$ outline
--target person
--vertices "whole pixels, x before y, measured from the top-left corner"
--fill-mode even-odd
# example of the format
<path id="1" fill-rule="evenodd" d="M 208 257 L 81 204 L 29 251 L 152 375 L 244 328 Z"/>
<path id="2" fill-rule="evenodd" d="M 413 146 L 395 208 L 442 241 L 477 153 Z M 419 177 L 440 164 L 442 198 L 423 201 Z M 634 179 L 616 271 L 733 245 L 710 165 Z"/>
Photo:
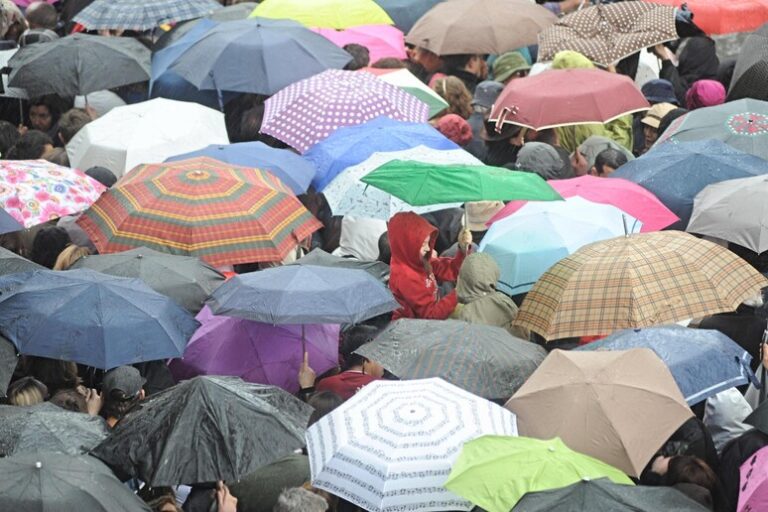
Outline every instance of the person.
<path id="1" fill-rule="evenodd" d="M 435 80 L 432 85 L 432 89 L 442 98 L 448 103 L 447 109 L 443 111 L 443 115 L 451 114 L 455 114 L 466 120 L 472 113 L 472 96 L 467 88 L 461 80 L 453 76 L 448 76 Z"/>
<path id="2" fill-rule="evenodd" d="M 30 29 L 47 29 L 55 32 L 58 22 L 58 14 L 54 6 L 44 1 L 33 1 L 27 7 L 25 13 L 25 18 Z"/>
<path id="3" fill-rule="evenodd" d="M 34 238 L 30 258 L 32 261 L 52 270 L 60 253 L 71 243 L 71 240 L 66 230 L 63 228 L 55 226 L 47 226 L 38 231 Z"/>
<path id="4" fill-rule="evenodd" d="M 514 169 L 537 174 L 546 180 L 566 178 L 567 169 L 565 164 L 555 148 L 546 143 L 532 141 L 534 142 L 526 142 L 519 151 L 516 162 L 513 167 Z"/>
<path id="5" fill-rule="evenodd" d="M 50 402 L 64 409 L 74 412 L 86 413 L 92 416 L 98 416 L 103 404 L 102 396 L 96 389 L 90 389 L 80 386 L 76 389 L 63 389 L 58 391 L 51 397 Z"/>
<path id="6" fill-rule="evenodd" d="M 80 259 L 85 256 L 92 254 L 91 250 L 87 247 L 82 247 L 74 244 L 70 244 L 59 254 L 53 267 L 53 270 L 67 270 Z"/>
<path id="7" fill-rule="evenodd" d="M 8 387 L 6 400 L 8 404 L 18 406 L 30 406 L 44 402 L 48 397 L 48 391 L 47 386 L 38 380 L 31 376 L 26 376 L 15 381 Z"/>
<path id="8" fill-rule="evenodd" d="M 679 105 L 678 99 L 675 95 L 672 83 L 664 79 L 654 79 L 645 83 L 641 88 L 642 93 L 648 102 L 652 105 L 659 103 L 670 103 L 675 105 Z"/>
<path id="9" fill-rule="evenodd" d="M 392 292 L 401 307 L 394 312 L 392 319 L 406 318 L 445 319 L 450 315 L 458 302 L 455 290 L 441 298 L 438 294 L 438 279 L 445 281 L 455 281 L 462 263 L 472 241 L 471 233 L 466 228 L 458 235 L 459 250 L 454 258 L 436 258 L 434 251 L 437 229 L 421 217 L 412 212 L 402 212 L 394 215 L 389 222 L 388 229 L 391 252 L 391 272 L 389 285 Z"/>
<path id="10" fill-rule="evenodd" d="M 182 512 L 182 509 L 177 505 L 175 497 L 172 493 L 165 493 L 147 500 L 146 499 L 147 506 L 154 512 Z"/>
<path id="11" fill-rule="evenodd" d="M 416 46 L 413 50 L 411 59 L 416 65 L 412 70 L 416 76 L 429 86 L 434 77 L 438 75 L 444 64 L 442 59 L 435 53 L 423 47 Z"/>
<path id="12" fill-rule="evenodd" d="M 351 43 L 344 46 L 342 48 L 352 56 L 352 60 L 343 68 L 346 70 L 355 71 L 367 67 L 370 62 L 370 54 L 368 48 L 359 44 Z"/>
<path id="13" fill-rule="evenodd" d="M 508 167 L 515 164 L 520 150 L 523 144 L 523 134 L 520 126 L 509 124 L 504 124 L 497 130 L 495 124 L 490 122 L 486 122 L 482 136 L 486 147 L 486 154 L 482 162 L 489 166 Z"/>
<path id="14" fill-rule="evenodd" d="M 718 505 L 723 500 L 721 485 L 716 474 L 711 467 L 698 457 L 683 455 L 669 457 L 659 456 L 652 463 L 652 471 L 661 476 L 661 484 L 675 488 L 692 499 L 712 510 L 722 510 L 722 505 Z"/>
<path id="15" fill-rule="evenodd" d="M 494 80 L 505 85 L 515 79 L 527 76 L 531 68 L 527 61 L 519 51 L 513 51 L 500 55 L 494 62 L 492 67 Z"/>
<path id="16" fill-rule="evenodd" d="M 719 105 L 725 102 L 726 96 L 726 92 L 724 87 L 718 80 L 712 80 L 705 79 L 694 82 L 685 94 L 685 101 L 686 107 L 689 111 L 705 107 L 709 107 Z"/>
<path id="17" fill-rule="evenodd" d="M 634 155 L 629 150 L 610 139 L 602 136 L 591 136 L 580 145 L 577 149 L 570 157 L 570 161 L 573 171 L 576 176 L 582 176 L 588 174 L 594 174 L 594 168 L 597 157 L 601 152 L 607 149 L 614 149 L 622 153 L 626 157 L 627 161 L 634 159 Z"/>
<path id="18" fill-rule="evenodd" d="M 50 136 L 43 132 L 38 130 L 28 130 L 20 136 L 14 145 L 9 149 L 5 158 L 9 160 L 31 160 L 40 159 L 47 153 L 51 152 L 54 148 L 54 143 Z"/>
<path id="19" fill-rule="evenodd" d="M 685 115 L 690 111 L 684 108 L 676 108 L 668 112 L 662 119 L 657 130 L 658 135 L 661 136 L 670 126 L 676 119 Z"/>
<path id="20" fill-rule="evenodd" d="M 456 114 L 448 114 L 440 117 L 437 122 L 435 128 L 447 138 L 461 147 L 466 147 L 473 139 L 472 129 L 468 122 L 463 118 Z"/>
<path id="21" fill-rule="evenodd" d="M 391 259 L 391 251 L 389 243 L 388 233 L 386 231 L 382 233 L 378 240 L 378 256 L 376 260 L 377 261 L 384 263 L 389 266 Z"/>
<path id="22" fill-rule="evenodd" d="M 73 362 L 34 356 L 23 356 L 20 364 L 20 368 L 23 374 L 27 376 L 33 377 L 43 383 L 47 389 L 49 394 L 52 395 L 63 389 L 76 389 L 80 386 L 82 382 L 78 374 L 78 370 L 77 365 Z"/>
<path id="23" fill-rule="evenodd" d="M 625 153 L 616 149 L 609 148 L 600 152 L 596 157 L 594 166 L 590 170 L 590 174 L 599 177 L 608 177 L 617 169 L 626 163 L 627 163 L 628 159 Z"/>
<path id="24" fill-rule="evenodd" d="M 453 76 L 461 80 L 468 90 L 471 98 L 474 93 L 476 86 L 482 81 L 487 79 L 488 75 L 488 70 L 487 63 L 481 54 L 457 54 L 455 55 L 447 55 L 441 56 L 443 63 L 443 71 L 446 75 Z"/>
<path id="25" fill-rule="evenodd" d="M 66 230 L 70 238 L 73 245 L 89 249 L 91 254 L 97 253 L 97 249 L 91 239 L 86 233 L 77 223 L 82 213 L 73 215 L 69 215 L 62 217 L 57 221 L 56 225 Z M 105 187 L 110 188 L 117 182 L 117 178 L 108 168 L 97 166 L 86 169 L 85 174 L 91 178 L 97 181 Z"/>
<path id="26" fill-rule="evenodd" d="M 105 374 L 102 383 L 103 406 L 100 413 L 105 419 L 109 427 L 113 428 L 129 411 L 145 398 L 145 393 L 143 387 L 146 381 L 137 369 L 131 366 L 120 366 L 109 371 Z"/>
<path id="27" fill-rule="evenodd" d="M 0 123 L 0 158 L 7 159 L 7 154 L 10 148 L 14 146 L 20 137 L 19 129 L 9 122 L 2 120 Z"/>
<path id="28" fill-rule="evenodd" d="M 493 105 L 500 94 L 504 87 L 501 83 L 490 80 L 487 80 L 479 83 L 475 90 L 471 104 L 473 111 L 467 120 L 472 130 L 473 140 L 467 145 L 465 149 L 479 159 L 483 160 L 487 152 L 482 136 L 484 129 L 484 123 Z"/>
<path id="29" fill-rule="evenodd" d="M 38 130 L 48 135 L 52 140 L 55 139 L 58 129 L 57 125 L 60 117 L 60 111 L 57 102 L 47 95 L 30 101 L 28 113 L 28 129 L 33 130 Z M 27 127 L 22 130 L 26 131 Z"/>
<path id="30" fill-rule="evenodd" d="M 301 487 L 296 487 L 283 490 L 279 496 L 272 512 L 323 512 L 328 510 L 328 503 L 321 497 Z"/>
<path id="31" fill-rule="evenodd" d="M 643 126 L 645 143 L 642 151 L 642 155 L 649 150 L 656 142 L 660 134 L 658 130 L 662 120 L 666 114 L 676 109 L 675 105 L 668 103 L 659 103 L 650 108 L 640 122 L 644 125 Z"/>
<path id="32" fill-rule="evenodd" d="M 64 113 L 59 120 L 57 137 L 63 146 L 66 146 L 79 131 L 93 119 L 91 117 L 86 111 L 81 109 L 73 108 Z"/>
<path id="33" fill-rule="evenodd" d="M 222 480 L 214 483 L 200 484 L 193 486 L 182 508 L 183 512 L 208 512 L 212 510 L 219 512 L 237 512 L 238 499 L 232 495 L 227 485 Z"/>

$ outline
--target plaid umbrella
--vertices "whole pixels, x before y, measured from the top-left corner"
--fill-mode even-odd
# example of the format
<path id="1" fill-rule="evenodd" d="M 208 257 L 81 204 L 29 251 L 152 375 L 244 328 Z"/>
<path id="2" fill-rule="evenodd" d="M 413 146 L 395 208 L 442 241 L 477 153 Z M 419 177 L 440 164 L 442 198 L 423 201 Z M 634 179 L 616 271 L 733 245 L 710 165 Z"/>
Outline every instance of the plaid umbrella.
<path id="1" fill-rule="evenodd" d="M 586 246 L 552 266 L 537 282 L 524 300 L 515 324 L 538 333 L 548 340 L 574 336 L 604 335 L 620 329 L 646 327 L 735 310 L 742 302 L 758 293 L 768 280 L 737 256 L 721 246 L 678 231 L 664 231 L 617 238 Z"/>
<path id="2" fill-rule="evenodd" d="M 600 4 L 580 10 L 565 16 L 539 34 L 539 48 L 538 59 L 544 61 L 552 60 L 558 51 L 571 50 L 581 53 L 597 64 L 607 66 L 648 47 L 678 38 L 675 23 L 675 8 L 637 1 L 630 1 L 607 4 Z"/>
<path id="3" fill-rule="evenodd" d="M 73 21 L 82 25 L 88 30 L 117 29 L 143 31 L 152 29 L 162 24 L 182 21 L 206 16 L 223 6 L 214 0 L 95 0 L 73 17 Z"/>
<path id="4" fill-rule="evenodd" d="M 428 120 L 429 107 L 412 95 L 368 73 L 334 70 L 329 70 L 291 85 L 266 100 L 264 118 L 261 131 L 282 141 L 304 153 L 313 145 L 325 139 L 339 128 L 345 126 L 358 125 L 380 116 L 385 116 L 400 121 L 424 122 Z"/>
<path id="5" fill-rule="evenodd" d="M 226 165 L 210 158 L 198 158 L 166 164 L 152 164 L 137 167 L 100 198 L 78 221 L 101 253 L 118 252 L 141 246 L 172 254 L 196 256 L 214 266 L 264 261 L 280 261 L 304 239 L 322 226 L 301 204 L 284 184 L 268 173 L 259 170 Z"/>

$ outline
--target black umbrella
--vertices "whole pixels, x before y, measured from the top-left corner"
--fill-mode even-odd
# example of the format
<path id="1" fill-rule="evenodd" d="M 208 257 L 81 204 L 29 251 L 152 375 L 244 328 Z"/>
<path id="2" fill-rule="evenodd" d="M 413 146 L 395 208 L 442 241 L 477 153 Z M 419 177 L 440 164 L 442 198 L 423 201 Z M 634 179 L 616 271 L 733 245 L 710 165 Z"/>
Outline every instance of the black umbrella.
<path id="1" fill-rule="evenodd" d="M 0 396 L 6 396 L 8 386 L 12 378 L 18 362 L 18 355 L 15 346 L 8 340 L 0 335 Z"/>
<path id="2" fill-rule="evenodd" d="M 768 400 L 763 400 L 760 404 L 743 422 L 754 427 L 759 431 L 767 435 L 768 435 Z"/>
<path id="3" fill-rule="evenodd" d="M 93 450 L 93 454 L 107 463 L 123 478 L 137 476 L 153 487 L 210 482 L 220 480 L 233 481 L 304 446 L 304 431 L 312 408 L 277 387 L 245 383 L 237 377 L 196 377 L 155 395 L 120 421 L 107 439 Z"/>
<path id="4" fill-rule="evenodd" d="M 768 24 L 765 24 L 753 33 L 749 34 L 743 44 L 734 68 L 727 100 L 730 101 L 745 98 L 759 99 L 764 101 L 768 100 Z"/>
<path id="5" fill-rule="evenodd" d="M 4 248 L 0 247 L 0 276 L 9 274 L 26 272 L 36 270 L 42 270 L 46 267 L 37 264 L 15 253 Z"/>
<path id="6" fill-rule="evenodd" d="M 5 511 L 44 512 L 151 512 L 150 508 L 139 498 L 118 480 L 108 468 L 98 460 L 88 456 L 78 456 L 50 453 L 40 453 L 14 457 L 0 458 L 0 508 Z"/>

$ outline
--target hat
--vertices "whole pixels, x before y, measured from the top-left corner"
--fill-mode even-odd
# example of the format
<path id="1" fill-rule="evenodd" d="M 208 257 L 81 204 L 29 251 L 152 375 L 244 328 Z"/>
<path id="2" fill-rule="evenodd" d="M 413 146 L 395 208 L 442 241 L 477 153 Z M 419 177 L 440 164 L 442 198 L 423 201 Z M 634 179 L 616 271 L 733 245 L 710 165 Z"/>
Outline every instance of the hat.
<path id="1" fill-rule="evenodd" d="M 472 141 L 473 136 L 472 129 L 468 122 L 461 117 L 455 114 L 447 114 L 439 119 L 436 126 L 437 130 L 449 139 L 460 146 L 463 146 Z"/>
<path id="2" fill-rule="evenodd" d="M 517 156 L 516 167 L 521 170 L 533 172 L 545 179 L 551 179 L 559 177 L 560 172 L 565 165 L 563 160 L 553 146 L 545 143 L 535 142 L 527 142 L 521 148 Z"/>
<path id="3" fill-rule="evenodd" d="M 102 390 L 105 397 L 110 395 L 112 391 L 117 390 L 121 391 L 126 397 L 134 397 L 141 391 L 142 387 L 146 381 L 141 375 L 138 369 L 131 366 L 121 366 L 107 372 L 104 376 L 102 383 Z"/>
<path id="4" fill-rule="evenodd" d="M 518 135 L 522 129 L 521 126 L 508 123 L 504 123 L 501 127 L 501 132 L 496 132 L 496 123 L 486 120 L 484 124 L 484 128 L 481 133 L 481 137 L 484 141 L 493 142 L 510 139 Z"/>
<path id="5" fill-rule="evenodd" d="M 622 152 L 627 157 L 628 161 L 634 159 L 634 156 L 628 149 L 609 138 L 597 135 L 594 135 L 587 138 L 578 148 L 579 152 L 583 155 L 588 164 L 588 169 L 594 166 L 595 161 L 597 157 L 603 150 L 612 149 Z"/>
<path id="6" fill-rule="evenodd" d="M 688 90 L 685 96 L 686 106 L 688 110 L 693 110 L 699 108 L 719 105 L 725 102 L 726 96 L 726 92 L 724 87 L 719 81 L 706 79 L 694 82 Z"/>
<path id="7" fill-rule="evenodd" d="M 94 166 L 83 172 L 93 179 L 97 181 L 106 187 L 109 188 L 117 182 L 117 178 L 113 172 L 108 169 L 104 167 L 98 166 Z"/>
<path id="8" fill-rule="evenodd" d="M 473 106 L 478 106 L 490 109 L 493 105 L 505 86 L 499 82 L 488 80 L 479 83 L 476 87 L 472 103 Z"/>
<path id="9" fill-rule="evenodd" d="M 664 79 L 654 79 L 645 83 L 641 88 L 641 92 L 649 102 L 653 104 L 660 103 L 671 103 L 677 105 L 678 101 L 675 95 L 672 83 Z"/>
<path id="10" fill-rule="evenodd" d="M 497 58 L 493 65 L 493 72 L 495 80 L 499 82 L 503 82 L 519 71 L 527 71 L 531 69 L 531 67 L 523 56 L 519 52 L 513 51 L 504 54 Z"/>
<path id="11" fill-rule="evenodd" d="M 654 105 L 647 111 L 646 116 L 642 118 L 641 122 L 646 125 L 657 129 L 661 121 L 667 113 L 677 108 L 676 105 L 669 103 L 659 103 Z"/>
<path id="12" fill-rule="evenodd" d="M 480 201 L 476 202 L 467 202 L 464 207 L 466 211 L 467 223 L 467 228 L 471 231 L 484 231 L 488 228 L 486 225 L 491 218 L 504 208 L 504 203 L 500 201 Z"/>

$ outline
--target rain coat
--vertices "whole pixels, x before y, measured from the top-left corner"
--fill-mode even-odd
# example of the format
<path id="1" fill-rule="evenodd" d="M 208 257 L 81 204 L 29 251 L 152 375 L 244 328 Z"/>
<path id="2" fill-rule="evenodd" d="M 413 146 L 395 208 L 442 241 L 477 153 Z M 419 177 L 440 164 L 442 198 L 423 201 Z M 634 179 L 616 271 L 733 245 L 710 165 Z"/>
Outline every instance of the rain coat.
<path id="1" fill-rule="evenodd" d="M 391 254 L 389 286 L 394 296 L 402 307 L 393 313 L 392 321 L 402 318 L 437 319 L 447 319 L 457 305 L 457 296 L 455 290 L 444 297 L 439 298 L 437 279 L 445 281 L 455 281 L 464 258 L 464 252 L 459 250 L 454 258 L 431 258 L 430 263 L 433 272 L 428 273 L 420 256 L 420 250 L 423 242 L 428 236 L 430 240 L 430 248 L 434 249 L 438 229 L 413 212 L 397 213 L 389 220 L 388 229 Z"/>

